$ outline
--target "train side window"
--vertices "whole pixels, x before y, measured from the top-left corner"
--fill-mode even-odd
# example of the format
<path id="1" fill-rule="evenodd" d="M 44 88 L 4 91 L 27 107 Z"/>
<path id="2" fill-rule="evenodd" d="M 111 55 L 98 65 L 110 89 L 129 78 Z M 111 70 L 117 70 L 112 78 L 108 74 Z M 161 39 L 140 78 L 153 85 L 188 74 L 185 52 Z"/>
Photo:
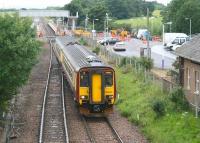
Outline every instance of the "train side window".
<path id="1" fill-rule="evenodd" d="M 105 73 L 105 86 L 107 87 L 111 87 L 113 84 L 113 74 L 111 73 Z"/>
<path id="2" fill-rule="evenodd" d="M 89 76 L 87 72 L 81 72 L 80 77 L 80 86 L 83 87 L 88 87 L 89 85 Z"/>

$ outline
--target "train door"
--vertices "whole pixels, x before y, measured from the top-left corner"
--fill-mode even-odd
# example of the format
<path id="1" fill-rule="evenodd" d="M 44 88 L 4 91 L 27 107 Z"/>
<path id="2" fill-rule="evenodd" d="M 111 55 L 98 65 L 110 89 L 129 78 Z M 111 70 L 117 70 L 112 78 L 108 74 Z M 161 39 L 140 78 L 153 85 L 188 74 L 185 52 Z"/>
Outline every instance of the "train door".
<path id="1" fill-rule="evenodd" d="M 91 83 L 92 87 L 91 85 L 92 89 L 90 90 L 92 90 L 91 94 L 91 98 L 93 103 L 101 103 L 103 101 L 102 96 L 103 98 L 102 93 L 102 74 L 100 73 L 93 73 L 91 79 Z"/>

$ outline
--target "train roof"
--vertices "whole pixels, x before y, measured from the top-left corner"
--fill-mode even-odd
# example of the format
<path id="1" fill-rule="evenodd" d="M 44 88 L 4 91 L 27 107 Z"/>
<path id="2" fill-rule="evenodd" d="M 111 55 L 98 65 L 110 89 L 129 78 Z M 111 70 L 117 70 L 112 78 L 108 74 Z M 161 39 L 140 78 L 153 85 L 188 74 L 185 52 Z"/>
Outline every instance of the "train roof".
<path id="1" fill-rule="evenodd" d="M 75 69 L 77 71 L 84 67 L 111 67 L 103 62 L 97 55 L 90 51 L 85 47 L 79 44 L 73 37 L 67 36 L 61 36 L 63 37 L 58 37 L 56 38 L 56 42 L 60 47 L 63 51 L 65 55 L 65 57 L 69 60 L 71 64 Z"/>

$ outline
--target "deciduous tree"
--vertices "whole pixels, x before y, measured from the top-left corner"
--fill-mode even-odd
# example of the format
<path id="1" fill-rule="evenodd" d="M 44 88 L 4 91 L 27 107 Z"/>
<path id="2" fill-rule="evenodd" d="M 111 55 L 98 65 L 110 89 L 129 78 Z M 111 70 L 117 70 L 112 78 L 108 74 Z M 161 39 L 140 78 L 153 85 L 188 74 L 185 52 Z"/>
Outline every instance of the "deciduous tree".
<path id="1" fill-rule="evenodd" d="M 39 43 L 35 38 L 35 29 L 31 28 L 31 24 L 32 24 L 31 20 L 26 18 L 21 18 L 16 15 L 6 15 L 4 16 L 0 16 L 0 71 L 0 111 L 1 111 L 6 108 L 5 107 L 8 101 L 17 93 L 17 89 L 19 89 L 27 80 L 30 73 L 31 69 L 36 62 L 36 58 L 39 52 Z"/>

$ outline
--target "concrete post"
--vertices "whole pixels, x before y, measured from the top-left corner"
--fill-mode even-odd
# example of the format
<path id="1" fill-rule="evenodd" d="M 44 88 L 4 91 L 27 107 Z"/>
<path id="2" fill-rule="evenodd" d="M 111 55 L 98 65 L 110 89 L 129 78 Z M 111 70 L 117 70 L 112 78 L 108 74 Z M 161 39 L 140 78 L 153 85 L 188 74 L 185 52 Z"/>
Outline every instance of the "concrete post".
<path id="1" fill-rule="evenodd" d="M 72 20 L 72 30 L 75 30 L 76 28 L 76 22 L 74 18 Z"/>

